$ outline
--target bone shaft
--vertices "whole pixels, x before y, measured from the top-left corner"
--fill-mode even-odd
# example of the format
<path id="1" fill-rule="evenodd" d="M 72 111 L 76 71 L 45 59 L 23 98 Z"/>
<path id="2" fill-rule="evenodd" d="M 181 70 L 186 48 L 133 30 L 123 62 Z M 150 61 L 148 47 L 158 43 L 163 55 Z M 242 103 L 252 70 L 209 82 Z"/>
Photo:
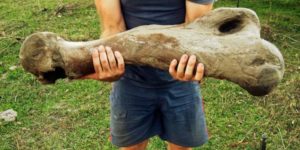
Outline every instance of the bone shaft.
<path id="1" fill-rule="evenodd" d="M 192 55 L 193 54 L 197 56 L 197 60 L 205 65 L 205 76 L 227 80 L 236 83 L 254 95 L 262 95 L 266 94 L 279 83 L 283 76 L 284 70 L 284 62 L 280 51 L 272 44 L 262 39 L 259 34 L 260 28 L 258 17 L 253 11 L 247 9 L 219 8 L 187 25 L 174 25 L 170 26 L 154 25 L 141 26 L 103 39 L 84 42 L 75 42 L 65 41 L 54 33 L 46 32 L 32 34 L 24 42 L 21 48 L 20 55 L 21 62 L 24 69 L 32 73 L 48 83 L 54 83 L 56 79 L 68 77 L 72 79 L 80 77 L 94 72 L 91 50 L 100 45 L 111 46 L 113 51 L 119 51 L 123 56 L 126 64 L 132 64 L 142 66 L 150 66 L 161 69 L 167 70 L 172 59 L 180 60 L 180 57 L 184 54 Z"/>

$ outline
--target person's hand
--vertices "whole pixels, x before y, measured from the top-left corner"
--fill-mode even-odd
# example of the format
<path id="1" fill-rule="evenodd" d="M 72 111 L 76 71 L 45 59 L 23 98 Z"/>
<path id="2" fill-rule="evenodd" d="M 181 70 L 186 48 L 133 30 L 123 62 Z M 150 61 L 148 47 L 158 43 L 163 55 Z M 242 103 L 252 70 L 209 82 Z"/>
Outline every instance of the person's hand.
<path id="1" fill-rule="evenodd" d="M 175 59 L 172 60 L 169 66 L 169 72 L 174 79 L 182 81 L 201 81 L 203 77 L 204 73 L 204 65 L 201 63 L 196 64 L 196 56 L 194 55 L 189 56 L 185 54 L 183 54 L 179 62 Z M 196 72 L 194 75 L 194 69 L 196 66 Z M 178 68 L 177 66 L 178 64 Z"/>
<path id="2" fill-rule="evenodd" d="M 95 73 L 91 74 L 81 77 L 81 79 L 93 79 L 102 81 L 106 81 L 110 82 L 118 80 L 124 73 L 125 69 L 124 59 L 123 58 L 120 52 L 116 51 L 114 53 L 110 47 L 105 47 L 101 45 L 93 50 L 92 54 L 93 62 Z"/>

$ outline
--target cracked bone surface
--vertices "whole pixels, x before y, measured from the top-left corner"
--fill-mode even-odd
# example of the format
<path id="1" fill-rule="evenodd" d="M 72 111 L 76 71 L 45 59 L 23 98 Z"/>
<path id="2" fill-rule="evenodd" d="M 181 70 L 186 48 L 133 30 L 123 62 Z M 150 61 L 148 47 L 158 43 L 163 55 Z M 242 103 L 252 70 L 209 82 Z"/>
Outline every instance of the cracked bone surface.
<path id="1" fill-rule="evenodd" d="M 47 32 L 43 32 L 35 33 L 26 38 L 20 50 L 20 57 L 21 63 L 25 70 L 33 74 L 43 83 L 53 83 L 59 78 L 65 78 L 74 79 L 94 72 L 91 54 L 91 49 L 100 45 L 110 46 L 114 50 L 120 51 L 124 58 L 126 64 L 145 65 L 165 70 L 168 70 L 169 64 L 173 58 L 179 60 L 183 54 L 196 55 L 198 62 L 202 62 L 205 66 L 205 76 L 220 79 L 224 79 L 236 83 L 253 95 L 260 96 L 267 94 L 279 83 L 283 76 L 284 70 L 284 63 L 283 58 L 280 52 L 274 45 L 260 37 L 260 26 L 258 18 L 255 12 L 251 10 L 243 8 L 220 8 L 212 11 L 203 17 L 197 19 L 189 24 L 183 25 L 153 25 L 141 26 L 110 37 L 92 41 L 82 42 L 75 42 L 67 41 L 53 33 Z"/>

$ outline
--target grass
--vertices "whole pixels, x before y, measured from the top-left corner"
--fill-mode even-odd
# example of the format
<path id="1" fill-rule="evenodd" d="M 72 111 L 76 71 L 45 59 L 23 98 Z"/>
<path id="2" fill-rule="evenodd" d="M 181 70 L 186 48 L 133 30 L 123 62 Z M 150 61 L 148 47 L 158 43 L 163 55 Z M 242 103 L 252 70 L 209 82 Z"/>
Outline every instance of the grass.
<path id="1" fill-rule="evenodd" d="M 82 0 L 59 0 L 55 1 L 27 0 L 22 1 L 12 0 L 1 0 L 0 6 L 0 112 L 12 108 L 18 112 L 17 121 L 8 123 L 0 121 L 0 149 L 109 149 L 116 149 L 109 141 L 109 114 L 110 110 L 109 101 L 110 84 L 93 81 L 83 81 L 69 82 L 65 80 L 61 80 L 54 85 L 45 86 L 38 83 L 33 76 L 25 72 L 21 67 L 18 60 L 18 54 L 21 43 L 27 35 L 39 31 L 48 31 L 55 32 L 70 40 L 88 40 L 98 38 L 100 34 L 98 18 L 92 1 Z M 242 0 L 239 6 L 251 8 L 257 12 L 261 20 L 263 37 L 275 43 L 280 49 L 285 58 L 286 70 L 284 78 L 280 85 L 270 94 L 264 97 L 255 97 L 251 96 L 237 86 L 228 82 L 211 79 L 206 79 L 202 87 L 202 93 L 205 99 L 205 107 L 208 126 L 211 140 L 200 149 L 214 150 L 219 149 L 258 149 L 260 145 L 260 140 L 263 133 L 268 135 L 268 149 L 288 149 L 292 150 L 300 148 L 300 90 L 300 11 L 300 2 L 296 0 L 264 0 L 260 1 L 248 0 Z M 166 149 L 164 143 L 157 138 L 152 138 L 148 149 L 153 150 Z M 216 3 L 216 7 L 227 6 L 236 7 L 236 0 L 220 0 Z M 67 5 L 67 9 L 62 8 Z"/>

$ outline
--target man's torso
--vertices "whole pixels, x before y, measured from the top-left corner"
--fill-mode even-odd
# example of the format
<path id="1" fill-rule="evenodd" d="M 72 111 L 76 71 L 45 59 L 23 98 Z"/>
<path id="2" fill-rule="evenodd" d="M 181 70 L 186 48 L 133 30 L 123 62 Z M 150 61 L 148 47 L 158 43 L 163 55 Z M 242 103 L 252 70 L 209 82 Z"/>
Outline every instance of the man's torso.
<path id="1" fill-rule="evenodd" d="M 184 22 L 185 18 L 185 0 L 121 0 L 121 6 L 124 19 L 127 29 L 131 29 L 138 26 L 145 25 L 155 24 L 164 25 L 169 25 L 180 24 Z M 139 84 L 139 83 L 146 86 L 157 86 L 170 84 L 175 82 L 168 72 L 150 67 L 144 66 L 137 66 L 127 65 L 126 68 L 125 74 L 123 78 L 129 80 L 131 80 Z M 155 47 L 152 48 L 155 49 Z"/>

